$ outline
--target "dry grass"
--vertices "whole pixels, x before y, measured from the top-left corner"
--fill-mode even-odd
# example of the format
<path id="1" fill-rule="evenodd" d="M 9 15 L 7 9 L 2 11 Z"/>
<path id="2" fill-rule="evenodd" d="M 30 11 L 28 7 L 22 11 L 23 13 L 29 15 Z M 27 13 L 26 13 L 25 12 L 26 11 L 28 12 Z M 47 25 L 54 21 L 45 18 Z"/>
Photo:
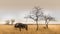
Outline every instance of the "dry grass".
<path id="1" fill-rule="evenodd" d="M 27 31 L 24 29 L 21 30 L 23 31 L 19 31 L 19 29 L 15 29 L 14 26 L 10 25 L 0 25 L 0 34 L 60 34 L 60 25 L 49 25 L 49 28 L 47 29 L 44 28 L 45 25 L 39 25 L 39 29 L 40 30 L 36 31 L 36 25 L 28 25 L 28 31 Z"/>

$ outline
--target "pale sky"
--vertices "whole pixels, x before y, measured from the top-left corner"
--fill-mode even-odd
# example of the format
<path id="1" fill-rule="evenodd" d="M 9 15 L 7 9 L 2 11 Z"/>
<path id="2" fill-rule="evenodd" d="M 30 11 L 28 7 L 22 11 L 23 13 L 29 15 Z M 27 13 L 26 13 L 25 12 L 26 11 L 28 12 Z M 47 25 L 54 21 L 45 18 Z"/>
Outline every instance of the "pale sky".
<path id="1" fill-rule="evenodd" d="M 42 8 L 43 8 L 44 13 L 47 14 L 51 15 L 51 16 L 56 18 L 56 19 L 60 20 L 60 15 L 59 17 L 60 13 L 60 0 L 0 0 L 0 22 L 2 23 L 6 22 L 4 21 L 8 19 L 13 19 L 11 18 L 16 19 L 17 22 L 21 22 L 19 21 L 23 22 L 27 21 L 24 19 L 24 16 L 29 14 L 29 13 L 32 9 L 34 6 L 38 6 Z M 60 24 L 58 21 L 57 24 Z M 29 20 L 28 22 L 30 22 Z M 54 23 L 56 23 L 55 21 Z"/>

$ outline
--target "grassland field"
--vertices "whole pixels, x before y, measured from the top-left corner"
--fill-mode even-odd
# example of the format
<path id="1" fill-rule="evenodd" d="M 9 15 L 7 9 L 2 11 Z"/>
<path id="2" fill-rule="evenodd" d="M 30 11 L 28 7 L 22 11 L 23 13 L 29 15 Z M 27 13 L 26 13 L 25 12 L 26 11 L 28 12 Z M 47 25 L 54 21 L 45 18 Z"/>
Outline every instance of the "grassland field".
<path id="1" fill-rule="evenodd" d="M 15 30 L 14 25 L 0 25 L 0 34 L 60 34 L 60 24 L 56 25 L 57 24 L 53 25 L 53 24 L 48 26 L 50 27 L 47 29 L 43 28 L 46 26 L 44 25 L 39 25 L 39 29 L 40 30 L 36 31 L 36 25 L 28 25 L 28 31 L 27 31 L 24 29 L 23 28 L 20 32 L 18 28 L 16 29 Z"/>

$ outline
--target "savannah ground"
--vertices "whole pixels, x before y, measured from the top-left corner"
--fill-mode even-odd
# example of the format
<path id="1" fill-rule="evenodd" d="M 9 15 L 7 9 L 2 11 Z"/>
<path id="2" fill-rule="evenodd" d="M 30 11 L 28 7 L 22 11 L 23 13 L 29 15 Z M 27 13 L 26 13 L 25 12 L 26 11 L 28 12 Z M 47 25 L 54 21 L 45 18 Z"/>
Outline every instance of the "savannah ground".
<path id="1" fill-rule="evenodd" d="M 44 25 L 39 25 L 39 29 L 40 30 L 36 31 L 36 25 L 28 25 L 28 31 L 27 31 L 24 29 L 21 30 L 23 31 L 19 31 L 19 29 L 15 29 L 14 26 L 15 25 L 0 25 L 0 34 L 60 34 L 60 25 L 49 25 L 49 28 L 47 29 L 43 28 L 46 26 Z"/>

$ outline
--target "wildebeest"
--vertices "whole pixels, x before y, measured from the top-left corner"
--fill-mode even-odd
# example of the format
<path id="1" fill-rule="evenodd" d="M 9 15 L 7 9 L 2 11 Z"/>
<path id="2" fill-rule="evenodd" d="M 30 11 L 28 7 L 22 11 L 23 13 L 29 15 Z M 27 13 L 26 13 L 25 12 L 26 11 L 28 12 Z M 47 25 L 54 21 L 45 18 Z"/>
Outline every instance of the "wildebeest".
<path id="1" fill-rule="evenodd" d="M 21 29 L 25 29 L 28 30 L 28 25 L 27 24 L 17 23 L 16 23 L 14 27 L 17 28 L 19 28 L 21 32 Z"/>

